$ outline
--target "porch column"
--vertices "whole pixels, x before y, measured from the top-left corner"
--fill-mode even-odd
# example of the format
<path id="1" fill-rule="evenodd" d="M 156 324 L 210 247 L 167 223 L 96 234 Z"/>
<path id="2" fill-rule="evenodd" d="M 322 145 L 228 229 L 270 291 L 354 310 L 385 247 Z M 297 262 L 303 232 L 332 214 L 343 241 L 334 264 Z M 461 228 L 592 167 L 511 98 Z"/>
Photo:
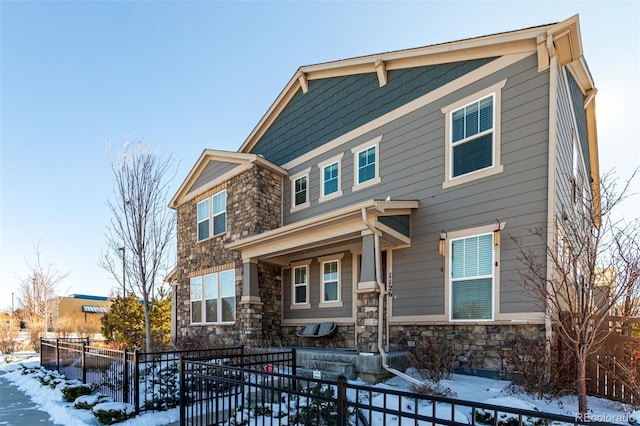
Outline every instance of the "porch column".
<path id="1" fill-rule="evenodd" d="M 374 238 L 373 234 L 370 232 L 362 236 L 362 252 L 359 281 L 357 288 L 359 290 L 371 290 L 377 288 L 375 273 L 375 261 Z"/>
<path id="2" fill-rule="evenodd" d="M 262 310 L 263 304 L 259 295 L 258 268 L 258 259 L 243 260 L 243 271 L 242 294 L 240 303 L 239 322 L 241 327 L 240 336 L 241 342 L 246 345 L 250 345 L 256 347 L 262 345 L 263 336 L 262 327 Z"/>
<path id="3" fill-rule="evenodd" d="M 374 235 L 370 232 L 364 232 L 362 236 L 362 255 L 360 265 L 360 274 L 356 292 L 357 299 L 356 310 L 356 342 L 357 350 L 361 353 L 378 353 L 377 343 L 379 319 L 379 304 L 378 299 L 379 291 L 376 280 L 375 267 L 375 258 Z"/>

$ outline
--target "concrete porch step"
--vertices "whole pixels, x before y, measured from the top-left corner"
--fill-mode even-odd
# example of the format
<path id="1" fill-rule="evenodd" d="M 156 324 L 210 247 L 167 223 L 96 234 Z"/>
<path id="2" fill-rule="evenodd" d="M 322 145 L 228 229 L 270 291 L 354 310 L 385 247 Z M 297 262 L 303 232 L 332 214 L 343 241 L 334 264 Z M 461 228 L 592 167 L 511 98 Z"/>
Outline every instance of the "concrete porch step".
<path id="1" fill-rule="evenodd" d="M 297 375 L 309 378 L 313 378 L 314 371 L 320 371 L 321 376 L 320 377 L 321 380 L 330 381 L 337 381 L 338 377 L 342 376 L 342 373 L 322 370 L 317 370 L 305 368 L 297 367 L 296 371 Z"/>
<path id="2" fill-rule="evenodd" d="M 308 370 L 312 373 L 314 370 L 321 371 L 322 375 L 322 378 L 335 376 L 336 380 L 341 375 L 343 375 L 349 379 L 354 379 L 358 377 L 354 363 L 312 359 L 308 359 L 306 360 L 301 360 L 297 369 L 300 375 L 302 370 Z"/>

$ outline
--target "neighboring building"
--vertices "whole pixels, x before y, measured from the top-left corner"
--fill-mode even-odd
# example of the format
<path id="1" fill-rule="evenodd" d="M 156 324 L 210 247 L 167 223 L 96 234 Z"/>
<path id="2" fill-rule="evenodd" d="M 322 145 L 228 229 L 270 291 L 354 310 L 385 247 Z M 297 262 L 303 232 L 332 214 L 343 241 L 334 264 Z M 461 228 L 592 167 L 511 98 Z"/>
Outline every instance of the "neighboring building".
<path id="1" fill-rule="evenodd" d="M 202 338 L 229 344 L 325 346 L 354 349 L 367 354 L 406 349 L 429 337 L 446 338 L 453 344 L 460 367 L 501 369 L 501 352 L 515 336 L 539 337 L 551 331 L 541 304 L 521 287 L 516 247 L 510 237 L 525 237 L 532 226 L 550 224 L 571 209 L 576 190 L 597 192 L 599 175 L 595 115 L 595 88 L 583 55 L 578 16 L 563 22 L 460 41 L 300 67 L 237 152 L 205 149 L 169 204 L 177 213 L 177 266 L 171 278 L 175 287 L 177 339 Z M 299 338 L 295 332 L 309 322 L 336 321 L 337 333 L 328 339 Z M 531 248 L 545 250 L 543 245 L 530 238 Z"/>
<path id="2" fill-rule="evenodd" d="M 56 312 L 52 313 L 52 321 L 49 323 L 55 328 L 61 328 L 70 331 L 85 331 L 100 332 L 100 320 L 103 315 L 109 311 L 113 300 L 107 297 L 75 294 L 64 297 L 60 297 Z"/>

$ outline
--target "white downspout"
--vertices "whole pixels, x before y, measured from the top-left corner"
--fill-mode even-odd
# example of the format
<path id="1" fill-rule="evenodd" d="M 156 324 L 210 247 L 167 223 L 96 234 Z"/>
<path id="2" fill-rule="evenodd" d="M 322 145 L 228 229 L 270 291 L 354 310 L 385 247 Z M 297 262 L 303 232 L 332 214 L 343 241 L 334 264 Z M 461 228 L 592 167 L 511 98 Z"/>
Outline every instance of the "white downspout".
<path id="1" fill-rule="evenodd" d="M 385 352 L 382 340 L 383 338 L 382 315 L 384 311 L 384 301 L 387 291 L 380 278 L 381 276 L 381 266 L 380 231 L 376 229 L 374 225 L 369 222 L 366 211 L 366 207 L 361 209 L 363 222 L 372 232 L 374 236 L 374 248 L 375 264 L 376 280 L 379 290 L 379 316 L 377 346 L 381 355 L 382 367 L 387 371 L 393 374 L 419 386 L 424 385 L 421 381 L 409 376 L 402 372 L 389 366 L 387 362 L 387 353 Z M 388 313 L 387 311 L 387 325 L 388 323 Z"/>

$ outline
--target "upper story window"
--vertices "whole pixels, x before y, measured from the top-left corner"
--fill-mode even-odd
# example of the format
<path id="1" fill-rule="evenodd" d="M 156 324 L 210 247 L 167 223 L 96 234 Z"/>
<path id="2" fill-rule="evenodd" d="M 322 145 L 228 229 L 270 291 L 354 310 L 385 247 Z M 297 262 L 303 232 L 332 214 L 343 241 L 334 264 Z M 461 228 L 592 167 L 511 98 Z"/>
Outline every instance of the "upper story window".
<path id="1" fill-rule="evenodd" d="M 226 190 L 223 190 L 204 200 L 200 201 L 197 205 L 197 240 L 201 241 L 213 236 L 226 233 Z"/>
<path id="2" fill-rule="evenodd" d="M 493 315 L 494 269 L 494 248 L 493 233 L 474 235 L 450 240 L 449 262 L 450 276 L 451 320 L 491 320 Z"/>
<path id="3" fill-rule="evenodd" d="M 291 181 L 292 198 L 291 199 L 291 212 L 310 206 L 309 197 L 309 176 L 310 168 L 305 170 L 290 177 Z"/>
<path id="4" fill-rule="evenodd" d="M 323 202 L 342 195 L 341 182 L 341 160 L 344 154 L 344 153 L 326 160 L 318 164 L 318 167 L 320 171 L 320 197 L 319 202 Z"/>
<path id="5" fill-rule="evenodd" d="M 445 160 L 445 177 L 444 188 L 502 172 L 503 168 L 500 163 L 500 118 L 501 90 L 506 83 L 506 79 L 499 83 L 442 109 L 446 116 L 445 137 L 446 141 Z"/>
<path id="6" fill-rule="evenodd" d="M 299 178 L 294 181 L 294 206 L 299 206 L 305 204 L 308 200 L 308 176 L 305 175 Z"/>
<path id="7" fill-rule="evenodd" d="M 235 269 L 230 269 L 210 274 L 191 278 L 190 283 L 191 319 L 191 324 L 206 323 L 231 323 L 235 321 Z"/>
<path id="8" fill-rule="evenodd" d="M 322 195 L 325 196 L 332 194 L 338 191 L 339 177 L 339 163 L 336 162 L 326 166 L 322 170 L 322 177 L 323 181 L 322 190 Z"/>
<path id="9" fill-rule="evenodd" d="M 354 156 L 354 185 L 352 189 L 354 191 L 379 183 L 380 179 L 379 168 L 380 170 L 379 145 L 382 135 L 373 140 L 352 149 Z"/>
<path id="10" fill-rule="evenodd" d="M 494 126 L 493 121 L 494 97 L 491 95 L 452 112 L 451 117 L 452 138 L 451 142 L 452 160 L 452 178 L 493 166 L 493 146 Z"/>

